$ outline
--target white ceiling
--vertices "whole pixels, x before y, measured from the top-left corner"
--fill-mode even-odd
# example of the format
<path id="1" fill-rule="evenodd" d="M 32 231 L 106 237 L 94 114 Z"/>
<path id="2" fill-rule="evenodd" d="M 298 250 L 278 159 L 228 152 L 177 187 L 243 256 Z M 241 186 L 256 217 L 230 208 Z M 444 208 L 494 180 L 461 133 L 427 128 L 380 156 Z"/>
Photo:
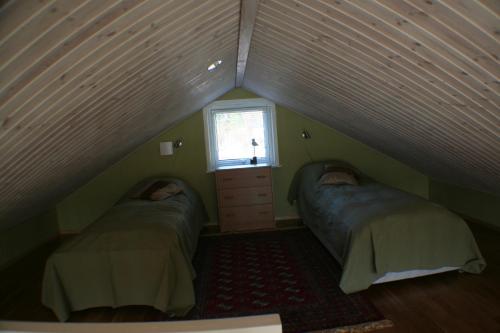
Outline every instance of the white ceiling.
<path id="1" fill-rule="evenodd" d="M 63 197 L 145 141 L 235 87 L 237 62 L 242 68 L 239 48 L 240 0 L 124 0 L 12 0 L 4 3 L 0 11 L 0 219 L 5 226 L 33 215 Z M 500 195 L 500 2 L 493 0 L 449 0 L 317 1 L 262 0 L 258 5 L 250 45 L 243 87 L 329 125 L 437 179 Z M 221 58 L 223 63 L 213 74 L 207 71 L 207 65 Z M 242 32 L 247 33 L 254 21 L 250 19 Z M 255 0 L 242 0 L 247 5 Z"/>

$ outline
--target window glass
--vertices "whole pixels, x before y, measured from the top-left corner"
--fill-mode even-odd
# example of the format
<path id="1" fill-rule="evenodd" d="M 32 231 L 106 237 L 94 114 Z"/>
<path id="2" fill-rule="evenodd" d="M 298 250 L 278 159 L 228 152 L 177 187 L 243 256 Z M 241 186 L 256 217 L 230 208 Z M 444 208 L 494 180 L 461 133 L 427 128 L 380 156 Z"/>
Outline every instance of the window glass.
<path id="1" fill-rule="evenodd" d="M 204 108 L 205 131 L 208 167 L 209 171 L 225 166 L 250 164 L 250 160 L 253 156 L 257 156 L 257 164 L 277 165 L 277 146 L 274 104 L 264 99 L 249 99 L 247 100 L 235 100 L 217 101 Z"/>
<path id="2" fill-rule="evenodd" d="M 251 110 L 241 112 L 219 112 L 215 114 L 216 139 L 218 156 L 218 160 L 224 161 L 225 160 L 242 159 L 254 156 L 254 148 L 252 145 L 252 138 L 259 145 L 255 147 L 255 156 L 262 158 L 266 157 L 266 148 L 264 122 L 264 111 Z"/>

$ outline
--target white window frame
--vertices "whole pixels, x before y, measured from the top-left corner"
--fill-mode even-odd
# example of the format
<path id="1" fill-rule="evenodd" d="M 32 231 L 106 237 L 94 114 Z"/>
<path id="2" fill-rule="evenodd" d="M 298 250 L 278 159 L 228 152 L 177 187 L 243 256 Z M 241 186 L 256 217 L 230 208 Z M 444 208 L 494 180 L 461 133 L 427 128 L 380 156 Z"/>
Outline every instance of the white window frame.
<path id="1" fill-rule="evenodd" d="M 256 98 L 252 99 L 222 100 L 213 102 L 203 109 L 205 140 L 205 144 L 207 163 L 207 171 L 212 172 L 218 169 L 226 167 L 251 165 L 250 160 L 251 156 L 247 158 L 228 161 L 217 161 L 216 129 L 214 123 L 215 115 L 220 112 L 243 112 L 246 110 L 262 110 L 264 113 L 264 125 L 265 135 L 269 146 L 267 158 L 258 158 L 258 165 L 278 166 L 279 164 L 275 104 L 263 98 Z"/>

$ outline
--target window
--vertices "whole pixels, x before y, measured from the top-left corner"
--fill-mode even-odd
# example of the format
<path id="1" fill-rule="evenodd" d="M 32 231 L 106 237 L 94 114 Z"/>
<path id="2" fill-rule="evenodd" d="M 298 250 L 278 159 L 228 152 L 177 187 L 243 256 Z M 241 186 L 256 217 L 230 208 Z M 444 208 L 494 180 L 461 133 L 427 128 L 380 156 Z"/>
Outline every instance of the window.
<path id="1" fill-rule="evenodd" d="M 276 129 L 275 104 L 264 99 L 244 99 L 242 100 L 234 100 L 216 101 L 204 108 L 205 138 L 207 155 L 208 171 L 213 171 L 222 167 L 230 166 L 251 165 L 250 161 L 255 155 L 259 164 L 278 165 L 278 155 Z"/>

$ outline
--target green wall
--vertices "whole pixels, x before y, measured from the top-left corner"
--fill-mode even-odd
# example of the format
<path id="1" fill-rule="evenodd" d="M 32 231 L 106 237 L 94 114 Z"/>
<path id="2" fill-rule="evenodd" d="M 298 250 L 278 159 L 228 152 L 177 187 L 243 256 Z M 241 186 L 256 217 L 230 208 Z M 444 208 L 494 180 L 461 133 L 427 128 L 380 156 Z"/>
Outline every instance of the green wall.
<path id="1" fill-rule="evenodd" d="M 15 225 L 9 228 L 0 231 L 0 268 L 3 268 L 41 245 L 57 237 L 59 232 L 58 228 L 56 212 L 55 208 L 47 211 L 36 217 Z"/>
<path id="2" fill-rule="evenodd" d="M 467 189 L 433 180 L 431 180 L 429 190 L 430 200 L 442 205 L 453 211 L 463 214 L 463 215 L 492 225 L 496 227 L 500 227 L 500 197 L 495 196 L 482 192 Z"/>
<path id="3" fill-rule="evenodd" d="M 138 181 L 149 176 L 165 174 L 177 176 L 187 181 L 200 193 L 208 210 L 211 224 L 217 222 L 217 210 L 214 175 L 206 172 L 206 165 L 203 120 L 202 112 L 200 111 L 146 143 L 66 198 L 57 205 L 59 223 L 62 232 L 77 232 L 97 218 L 116 202 L 125 191 Z M 415 170 L 383 154 L 324 125 L 277 105 L 277 118 L 279 153 L 281 167 L 273 169 L 273 179 L 275 198 L 275 210 L 277 218 L 297 217 L 295 208 L 289 205 L 286 200 L 289 184 L 296 170 L 310 159 L 310 155 L 313 160 L 340 159 L 348 161 L 361 170 L 379 181 L 416 194 L 428 199 L 428 178 Z M 159 141 L 173 141 L 178 138 L 184 138 L 184 146 L 173 155 L 163 157 L 159 155 Z M 236 89 L 219 98 L 226 99 L 253 98 L 258 96 L 241 89 Z M 311 134 L 313 139 L 303 140 L 300 136 L 302 129 L 307 129 Z"/>

